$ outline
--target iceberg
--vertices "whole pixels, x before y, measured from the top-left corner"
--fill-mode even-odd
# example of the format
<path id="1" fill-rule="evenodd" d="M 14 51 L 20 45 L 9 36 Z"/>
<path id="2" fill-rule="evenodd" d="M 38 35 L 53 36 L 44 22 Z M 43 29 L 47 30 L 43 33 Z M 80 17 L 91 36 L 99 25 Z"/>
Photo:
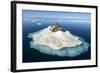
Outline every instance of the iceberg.
<path id="1" fill-rule="evenodd" d="M 63 56 L 62 57 L 64 56 L 73 57 L 80 55 L 80 54 L 85 52 L 88 51 L 89 44 L 88 43 L 84 41 L 85 40 L 81 38 L 72 34 L 70 31 L 66 30 L 60 26 L 56 23 L 57 24 L 54 24 L 37 32 L 34 32 L 29 34 L 28 37 L 32 39 L 32 41 L 30 43 L 30 47 L 35 49 L 41 52 L 42 53 L 48 54 L 51 55 Z"/>

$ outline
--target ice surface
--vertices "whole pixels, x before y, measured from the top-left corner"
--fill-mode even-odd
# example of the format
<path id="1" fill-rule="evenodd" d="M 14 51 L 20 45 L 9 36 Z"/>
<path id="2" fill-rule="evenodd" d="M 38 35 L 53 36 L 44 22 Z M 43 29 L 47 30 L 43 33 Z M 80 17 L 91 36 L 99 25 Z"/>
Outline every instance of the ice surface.
<path id="1" fill-rule="evenodd" d="M 49 26 L 48 27 L 40 31 L 32 33 L 30 33 L 28 37 L 33 39 L 34 40 L 30 42 L 31 49 L 32 48 L 33 48 L 41 52 L 42 53 L 53 55 L 62 56 L 66 56 L 73 57 L 81 54 L 82 53 L 87 51 L 89 46 L 89 44 L 83 40 L 83 39 L 76 36 L 72 34 L 71 33 L 71 32 L 67 30 L 65 31 L 57 30 L 56 32 L 52 32 L 50 29 L 53 27 Z"/>
<path id="2" fill-rule="evenodd" d="M 66 32 L 65 32 L 58 30 L 57 32 L 53 32 L 50 30 L 49 29 L 50 27 L 43 29 L 42 31 L 36 34 L 33 34 L 32 37 L 33 41 L 34 39 L 34 44 L 36 44 L 45 45 L 57 50 L 62 48 L 65 47 L 74 47 L 81 44 L 81 42 L 78 37 L 77 37 L 73 35 L 68 31 L 66 29 Z"/>

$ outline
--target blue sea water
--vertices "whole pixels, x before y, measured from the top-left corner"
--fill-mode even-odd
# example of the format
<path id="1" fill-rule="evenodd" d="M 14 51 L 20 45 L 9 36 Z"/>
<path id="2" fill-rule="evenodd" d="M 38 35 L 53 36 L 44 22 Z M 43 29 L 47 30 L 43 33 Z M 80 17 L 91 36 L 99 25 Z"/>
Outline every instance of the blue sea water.
<path id="1" fill-rule="evenodd" d="M 73 20 L 69 21 L 63 20 L 50 20 L 46 19 L 48 20 L 44 20 L 37 22 L 33 22 L 29 20 L 23 20 L 23 62 L 37 62 L 52 61 L 58 61 L 67 60 L 65 61 L 70 60 L 79 60 L 90 59 L 91 57 L 91 51 L 90 53 L 91 49 L 91 46 L 89 46 L 89 48 L 87 52 L 83 53 L 78 56 L 74 57 L 62 57 L 54 55 L 49 55 L 41 53 L 37 50 L 32 48 L 30 48 L 30 41 L 32 41 L 32 39 L 30 38 L 28 38 L 29 33 L 32 33 L 40 30 L 46 28 L 46 27 L 51 25 L 55 23 L 56 22 L 61 26 L 68 30 L 73 34 L 83 38 L 84 40 L 90 44 L 91 44 L 91 27 L 90 23 L 86 22 L 74 22 Z"/>

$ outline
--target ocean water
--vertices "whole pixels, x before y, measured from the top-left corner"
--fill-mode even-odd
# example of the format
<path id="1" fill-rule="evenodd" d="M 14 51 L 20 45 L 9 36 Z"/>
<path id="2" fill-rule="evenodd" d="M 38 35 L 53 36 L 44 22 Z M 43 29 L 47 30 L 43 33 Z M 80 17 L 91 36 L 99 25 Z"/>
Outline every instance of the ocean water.
<path id="1" fill-rule="evenodd" d="M 69 57 L 65 56 L 67 57 L 62 57 L 54 55 L 50 55 L 42 53 L 41 54 L 38 50 L 31 48 L 30 47 L 30 41 L 33 41 L 31 40 L 33 39 L 29 38 L 28 37 L 29 34 L 40 30 L 46 28 L 46 27 L 51 25 L 55 23 L 56 22 L 61 26 L 68 30 L 73 34 L 78 36 L 84 39 L 87 43 L 91 44 L 91 24 L 87 22 L 75 22 L 72 20 L 69 21 L 65 20 L 50 20 L 46 19 L 48 20 L 43 20 L 38 22 L 34 22 L 26 20 L 23 20 L 23 43 L 22 41 L 23 45 L 23 54 L 22 52 L 23 56 L 23 62 L 27 63 L 30 62 L 38 62 L 53 61 L 60 61 L 64 60 L 62 61 L 67 60 L 65 61 L 72 60 L 80 60 L 91 59 L 91 51 L 90 53 L 91 49 L 91 46 L 89 46 L 88 51 L 83 53 L 78 56 L 73 57 Z"/>

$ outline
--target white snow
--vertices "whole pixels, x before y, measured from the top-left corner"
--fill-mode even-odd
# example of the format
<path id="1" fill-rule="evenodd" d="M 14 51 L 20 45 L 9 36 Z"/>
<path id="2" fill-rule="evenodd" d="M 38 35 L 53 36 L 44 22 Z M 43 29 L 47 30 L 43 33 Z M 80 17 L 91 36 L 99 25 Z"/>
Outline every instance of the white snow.
<path id="1" fill-rule="evenodd" d="M 36 44 L 45 45 L 50 47 L 55 50 L 58 50 L 64 47 L 74 47 L 81 44 L 82 43 L 77 36 L 72 35 L 70 31 L 66 30 L 65 32 L 60 30 L 56 31 L 58 32 L 53 32 L 49 29 L 51 28 L 49 25 L 48 27 L 39 32 L 39 33 L 32 35 L 34 42 L 32 43 Z"/>

